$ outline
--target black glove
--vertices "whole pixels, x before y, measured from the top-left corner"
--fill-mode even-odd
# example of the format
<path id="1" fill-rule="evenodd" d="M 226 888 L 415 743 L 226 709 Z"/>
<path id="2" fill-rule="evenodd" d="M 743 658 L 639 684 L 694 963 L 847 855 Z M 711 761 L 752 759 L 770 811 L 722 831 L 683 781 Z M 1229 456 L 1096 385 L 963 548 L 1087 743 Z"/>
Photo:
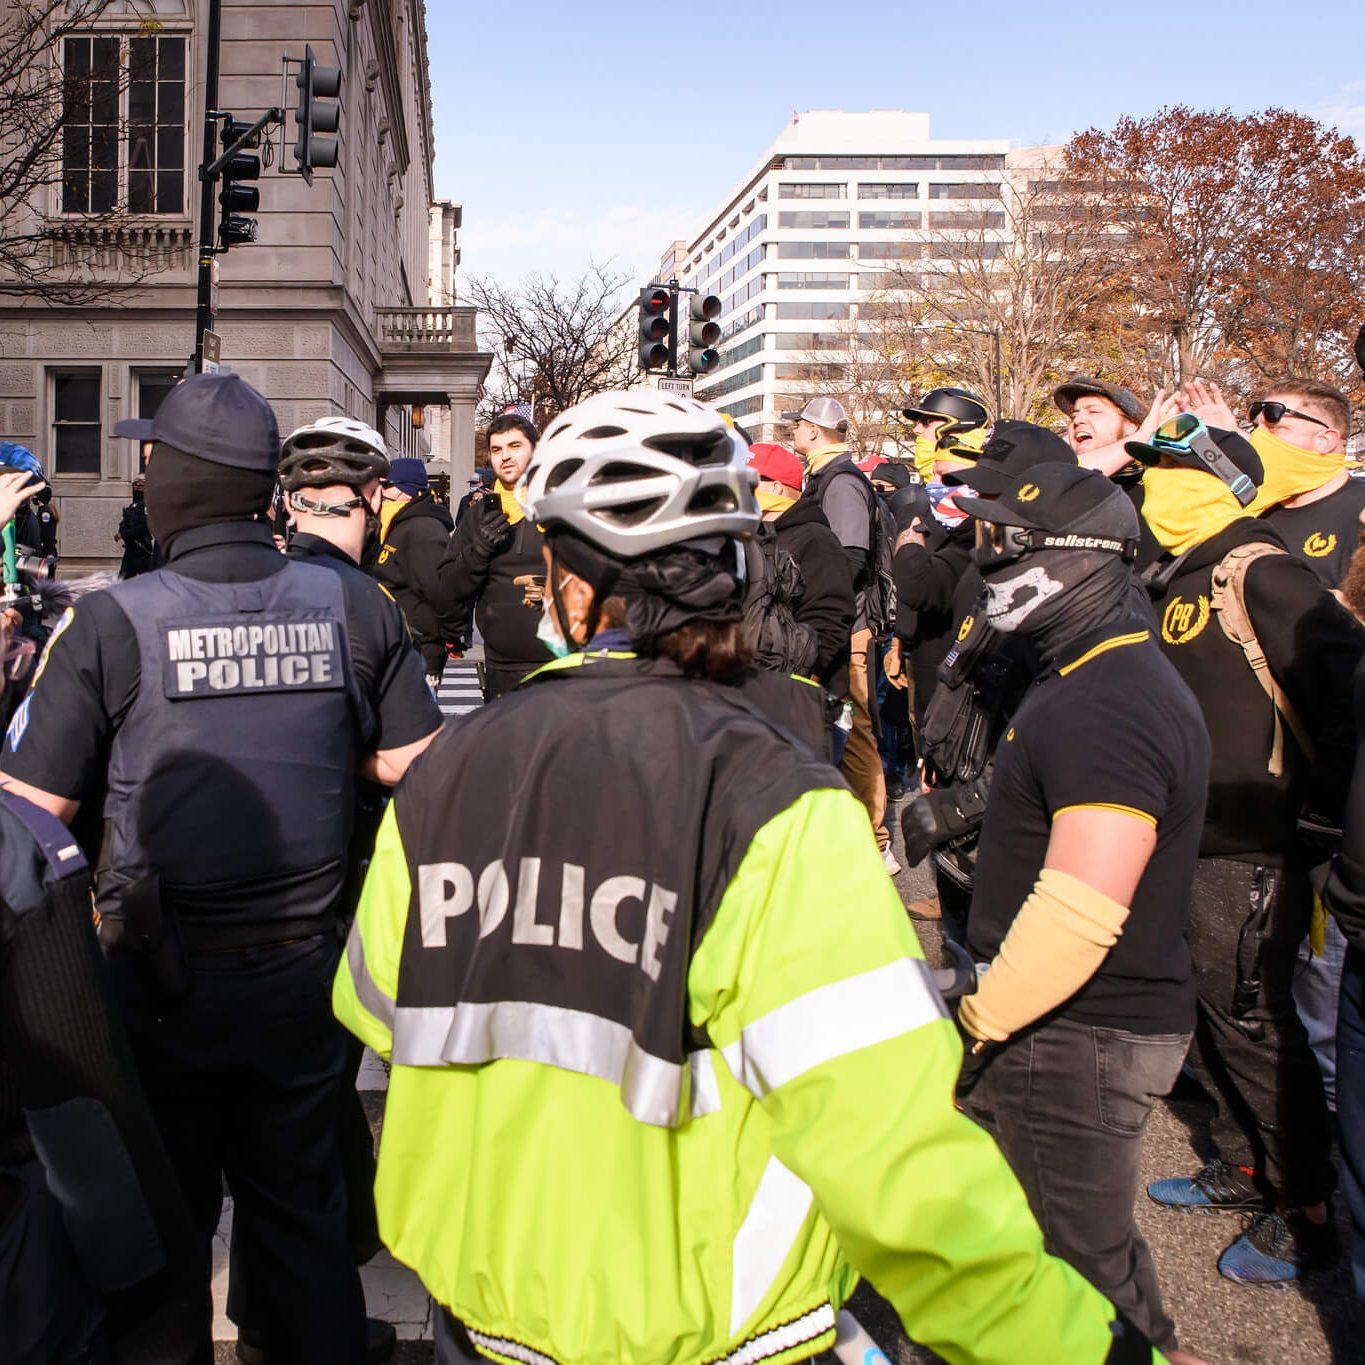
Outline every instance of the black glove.
<path id="1" fill-rule="evenodd" d="M 917 521 L 926 521 L 931 514 L 931 505 L 927 489 L 921 484 L 910 484 L 894 493 L 884 500 L 895 521 L 899 533 L 912 528 Z"/>
<path id="2" fill-rule="evenodd" d="M 484 497 L 476 508 L 475 547 L 484 558 L 491 558 L 508 547 L 513 537 L 513 528 L 497 497 Z"/>
<path id="3" fill-rule="evenodd" d="M 972 782 L 955 784 L 920 795 L 907 804 L 901 816 L 907 866 L 915 867 L 935 848 L 971 833 L 980 826 L 984 817 L 990 777 L 984 774 Z"/>
<path id="4" fill-rule="evenodd" d="M 959 1099 L 970 1094 L 977 1084 L 984 1069 L 1000 1050 L 1000 1045 L 976 1038 L 966 1030 L 955 1012 L 953 1017 L 964 1046 L 963 1061 L 954 1092 Z"/>

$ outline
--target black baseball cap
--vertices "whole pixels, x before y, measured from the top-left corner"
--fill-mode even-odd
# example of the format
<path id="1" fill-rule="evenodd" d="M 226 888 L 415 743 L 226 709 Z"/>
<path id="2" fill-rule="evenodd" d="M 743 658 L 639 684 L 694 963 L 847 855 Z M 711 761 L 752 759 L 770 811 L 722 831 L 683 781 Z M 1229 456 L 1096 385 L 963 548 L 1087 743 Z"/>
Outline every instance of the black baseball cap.
<path id="1" fill-rule="evenodd" d="M 1020 420 L 1006 419 L 995 423 L 990 438 L 982 449 L 976 463 L 969 468 L 950 471 L 941 476 L 945 484 L 967 484 L 976 493 L 994 496 L 1004 491 L 1026 470 L 1045 463 L 1077 464 L 1076 456 L 1069 445 L 1054 433 L 1040 426 Z"/>
<path id="2" fill-rule="evenodd" d="M 1258 487 L 1264 482 L 1264 467 L 1259 455 L 1249 441 L 1239 433 L 1209 426 L 1207 432 L 1222 453 Z M 1205 468 L 1204 464 L 1182 449 L 1179 441 L 1162 442 L 1158 439 L 1162 433 L 1160 429 L 1151 443 L 1133 441 L 1125 442 L 1124 451 L 1146 466 L 1155 466 L 1165 456 L 1197 468 Z"/>
<path id="3" fill-rule="evenodd" d="M 1138 535 L 1137 515 L 1127 494 L 1100 471 L 1063 463 L 1048 463 L 1035 466 L 1016 478 L 998 498 L 986 499 L 961 495 L 954 497 L 954 506 L 984 521 L 1058 533 L 1072 530 L 1083 522 L 1086 530 L 1126 539 Z"/>
<path id="4" fill-rule="evenodd" d="M 1073 375 L 1067 382 L 1054 389 L 1052 397 L 1056 406 L 1069 417 L 1073 414 L 1077 400 L 1086 396 L 1100 397 L 1112 403 L 1129 420 L 1140 424 L 1145 414 L 1141 401 L 1129 389 L 1084 375 Z"/>
<path id="5" fill-rule="evenodd" d="M 124 419 L 113 428 L 116 436 L 163 443 L 214 464 L 256 471 L 275 472 L 280 459 L 280 440 L 276 416 L 265 398 L 237 375 L 201 374 L 189 376 L 167 394 L 153 419 Z"/>

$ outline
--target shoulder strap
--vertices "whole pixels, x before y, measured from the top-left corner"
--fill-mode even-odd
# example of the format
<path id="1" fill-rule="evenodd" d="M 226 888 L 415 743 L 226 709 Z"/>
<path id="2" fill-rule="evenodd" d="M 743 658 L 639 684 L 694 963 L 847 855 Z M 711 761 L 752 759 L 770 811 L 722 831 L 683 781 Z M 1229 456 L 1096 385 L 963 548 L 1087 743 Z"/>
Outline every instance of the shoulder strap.
<path id="1" fill-rule="evenodd" d="M 1258 682 L 1272 702 L 1274 710 L 1274 735 L 1267 770 L 1271 776 L 1280 777 L 1284 771 L 1282 722 L 1288 726 L 1304 754 L 1311 759 L 1315 750 L 1287 695 L 1273 676 L 1246 606 L 1245 581 L 1250 565 L 1263 558 L 1288 554 L 1282 548 L 1265 542 L 1253 542 L 1234 547 L 1213 569 L 1211 580 L 1211 605 L 1226 636 L 1241 648 Z"/>

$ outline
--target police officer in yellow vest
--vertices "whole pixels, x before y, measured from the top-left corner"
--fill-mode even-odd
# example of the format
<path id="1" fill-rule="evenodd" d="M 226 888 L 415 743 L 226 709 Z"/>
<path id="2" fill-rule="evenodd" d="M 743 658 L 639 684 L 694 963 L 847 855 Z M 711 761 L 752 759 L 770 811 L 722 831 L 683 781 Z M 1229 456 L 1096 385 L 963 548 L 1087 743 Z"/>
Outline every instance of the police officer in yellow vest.
<path id="1" fill-rule="evenodd" d="M 398 792 L 386 818 L 333 998 L 340 1018 L 392 1063 L 377 1187 L 381 1232 L 396 1257 L 415 1268 L 440 1307 L 437 1360 L 750 1362 L 803 1360 L 833 1344 L 838 1311 L 863 1273 L 891 1299 L 913 1337 L 953 1360 L 1151 1363 L 1151 1346 L 1075 1271 L 1048 1256 L 1020 1191 L 988 1137 L 952 1106 L 961 1050 L 859 804 L 835 771 L 746 701 L 737 545 L 759 520 L 744 448 L 713 413 L 689 399 L 640 391 L 596 396 L 551 423 L 526 474 L 521 496 L 547 536 L 544 638 L 557 660 L 437 742 Z"/>

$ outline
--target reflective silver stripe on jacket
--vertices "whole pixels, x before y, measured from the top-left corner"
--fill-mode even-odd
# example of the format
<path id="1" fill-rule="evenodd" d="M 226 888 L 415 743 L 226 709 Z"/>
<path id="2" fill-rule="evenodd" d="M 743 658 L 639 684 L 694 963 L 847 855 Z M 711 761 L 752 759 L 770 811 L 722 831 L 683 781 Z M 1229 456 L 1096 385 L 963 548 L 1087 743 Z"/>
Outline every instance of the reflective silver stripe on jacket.
<path id="1" fill-rule="evenodd" d="M 363 940 L 358 922 L 354 922 L 348 934 L 347 947 L 347 964 L 357 999 L 363 1008 L 392 1031 L 396 1008 L 396 1001 L 385 993 L 370 973 L 366 959 Z"/>
<path id="2" fill-rule="evenodd" d="M 813 1191 L 775 1156 L 770 1156 L 733 1244 L 730 1334 L 736 1334 L 754 1313 L 774 1283 L 793 1246 L 813 1203 Z"/>
<path id="3" fill-rule="evenodd" d="M 683 1063 L 673 1063 L 642 1050 L 626 1026 L 586 1012 L 534 1002 L 504 1001 L 485 1004 L 465 1002 L 453 1007 L 397 1007 L 393 1009 L 391 1062 L 403 1066 L 478 1065 L 505 1059 L 526 1060 L 609 1081 L 618 1085 L 625 1108 L 639 1121 L 662 1127 L 673 1127 L 685 1120 L 720 1110 L 718 1087 L 707 1052 L 694 1053 Z"/>
<path id="4" fill-rule="evenodd" d="M 768 1330 L 751 1339 L 729 1354 L 713 1358 L 709 1365 L 752 1365 L 791 1350 L 835 1330 L 836 1316 L 832 1305 L 825 1303 L 789 1323 Z M 473 1343 L 499 1355 L 520 1361 L 527 1365 L 558 1365 L 555 1359 L 520 1343 L 466 1327 L 468 1334 Z"/>
<path id="5" fill-rule="evenodd" d="M 820 1064 L 912 1031 L 948 1015 L 925 962 L 904 957 L 871 971 L 820 987 L 782 1005 L 744 1027 L 738 1040 L 721 1050 L 735 1078 L 759 1099 Z"/>

